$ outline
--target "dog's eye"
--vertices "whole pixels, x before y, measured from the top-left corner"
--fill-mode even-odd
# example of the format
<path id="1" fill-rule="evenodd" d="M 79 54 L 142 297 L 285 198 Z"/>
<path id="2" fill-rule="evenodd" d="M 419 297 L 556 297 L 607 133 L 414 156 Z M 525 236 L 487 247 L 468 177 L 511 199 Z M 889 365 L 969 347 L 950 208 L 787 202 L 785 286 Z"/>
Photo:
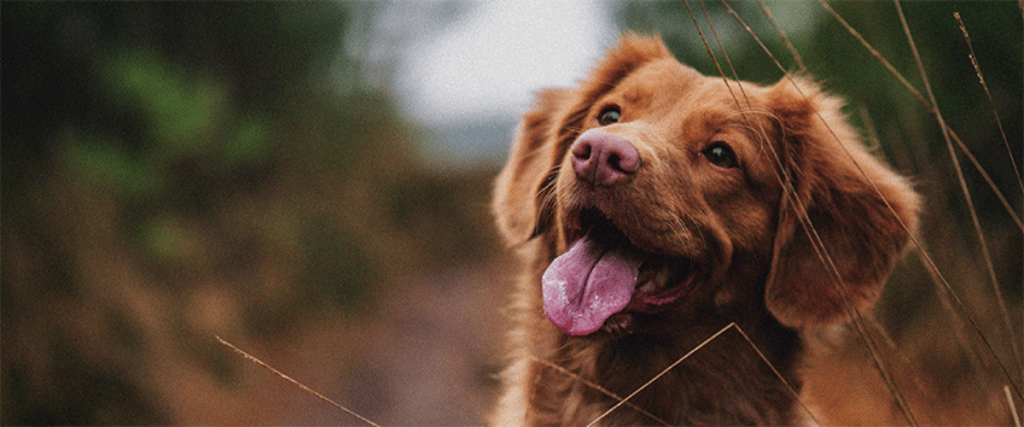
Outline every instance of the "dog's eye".
<path id="1" fill-rule="evenodd" d="M 619 108 L 614 106 L 612 107 L 608 107 L 602 111 L 599 115 L 597 119 L 599 126 L 605 126 L 611 124 L 616 123 L 620 120 L 621 114 Z"/>
<path id="2" fill-rule="evenodd" d="M 716 166 L 727 169 L 736 167 L 738 163 L 734 152 L 725 143 L 714 143 L 701 152 L 709 162 Z"/>

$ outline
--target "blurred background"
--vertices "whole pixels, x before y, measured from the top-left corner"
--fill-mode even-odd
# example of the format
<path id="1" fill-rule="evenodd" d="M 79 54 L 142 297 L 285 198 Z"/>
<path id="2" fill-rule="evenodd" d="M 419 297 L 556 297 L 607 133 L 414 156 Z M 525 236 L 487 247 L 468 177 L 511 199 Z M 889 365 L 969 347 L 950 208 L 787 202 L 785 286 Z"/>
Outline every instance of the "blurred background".
<path id="1" fill-rule="evenodd" d="M 506 325 L 503 310 L 516 269 L 493 229 L 488 209 L 491 181 L 504 160 L 517 118 L 538 88 L 572 85 L 624 31 L 661 34 L 680 60 L 710 75 L 718 72 L 683 2 L 452 2 L 2 2 L 2 240 L 0 424 L 326 424 L 359 425 L 359 421 L 234 354 L 215 340 L 217 335 L 377 423 L 408 425 L 478 425 L 496 393 Z M 1011 346 L 1021 335 L 1022 231 L 1008 210 L 1021 214 L 1023 189 L 1016 173 L 1022 159 L 1022 12 L 1017 2 L 909 2 L 902 4 L 942 113 L 1007 201 L 1003 203 L 971 162 L 956 149 L 986 242 L 983 248 L 935 118 L 837 20 L 816 2 L 767 2 L 774 24 L 757 1 L 729 3 L 789 72 L 801 70 L 775 26 L 796 46 L 809 73 L 849 100 L 851 119 L 897 169 L 913 177 L 927 202 L 922 241 L 1019 380 L 1020 360 Z M 963 318 L 942 307 L 945 297 L 913 255 L 899 267 L 879 315 L 895 339 L 913 349 L 933 349 L 953 324 L 967 350 L 948 356 L 930 350 L 935 366 L 953 382 L 972 376 L 964 363 L 982 370 L 993 362 L 962 327 Z M 724 58 L 711 26 L 741 79 L 767 83 L 783 74 L 722 3 L 688 3 L 720 62 Z M 835 2 L 830 4 L 918 89 L 924 88 L 892 2 Z M 993 102 L 982 89 L 953 12 L 961 13 Z M 1009 311 L 1004 317 L 995 298 L 998 289 Z"/>

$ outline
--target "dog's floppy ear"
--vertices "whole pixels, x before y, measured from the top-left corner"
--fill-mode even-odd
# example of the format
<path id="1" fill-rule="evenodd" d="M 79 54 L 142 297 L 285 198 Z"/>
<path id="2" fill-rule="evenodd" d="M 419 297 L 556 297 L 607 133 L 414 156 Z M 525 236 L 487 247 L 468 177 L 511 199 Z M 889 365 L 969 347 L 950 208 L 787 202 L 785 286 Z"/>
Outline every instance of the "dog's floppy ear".
<path id="1" fill-rule="evenodd" d="M 784 191 L 771 269 L 766 290 L 766 306 L 780 322 L 791 327 L 816 327 L 847 320 L 854 310 L 864 310 L 876 301 L 889 274 L 918 223 L 919 198 L 906 181 L 868 153 L 840 114 L 841 101 L 820 92 L 815 84 L 803 78 L 785 78 L 768 91 L 768 107 L 779 120 L 782 137 L 780 156 L 785 164 L 784 169 L 792 185 Z"/>
<path id="2" fill-rule="evenodd" d="M 538 93 L 532 109 L 525 114 L 517 130 L 508 161 L 496 179 L 492 208 L 499 230 L 509 244 L 521 243 L 542 232 L 550 225 L 550 202 L 545 199 L 555 176 L 559 164 L 567 148 L 579 134 L 583 121 L 594 102 L 640 66 L 652 60 L 672 57 L 659 38 L 625 35 L 581 84 L 578 89 L 547 89 Z"/>
<path id="3" fill-rule="evenodd" d="M 551 170 L 559 160 L 555 142 L 564 103 L 575 96 L 570 89 L 547 89 L 538 93 L 533 109 L 526 113 L 518 127 L 508 160 L 496 180 L 492 207 L 499 230 L 508 243 L 522 243 L 531 237 L 544 225 L 539 223 L 544 209 L 541 188 L 549 184 Z"/>

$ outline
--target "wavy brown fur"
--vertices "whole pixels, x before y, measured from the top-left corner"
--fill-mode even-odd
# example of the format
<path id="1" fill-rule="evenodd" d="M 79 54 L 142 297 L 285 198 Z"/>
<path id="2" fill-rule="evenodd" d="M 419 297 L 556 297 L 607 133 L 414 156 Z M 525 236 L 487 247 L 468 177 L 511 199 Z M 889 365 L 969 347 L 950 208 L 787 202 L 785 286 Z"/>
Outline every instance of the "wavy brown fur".
<path id="1" fill-rule="evenodd" d="M 620 396 L 626 396 L 732 321 L 744 330 L 791 386 L 799 388 L 797 366 L 804 351 L 799 332 L 847 322 L 852 311 L 870 308 L 916 223 L 918 199 L 906 182 L 868 154 L 840 115 L 840 101 L 821 92 L 807 78 L 788 78 L 767 87 L 703 76 L 675 60 L 657 38 L 626 36 L 577 88 L 542 90 L 533 108 L 524 115 L 507 165 L 497 179 L 493 207 L 502 236 L 519 252 L 524 267 L 511 308 L 516 326 L 510 337 L 511 362 L 503 378 L 505 390 L 491 419 L 494 425 L 586 425 L 619 402 L 582 381 L 537 360 L 549 361 Z M 706 274 L 700 286 L 670 310 L 654 314 L 630 313 L 627 332 L 602 330 L 586 336 L 568 336 L 546 319 L 542 303 L 541 276 L 553 259 L 567 249 L 580 225 L 580 211 L 589 207 L 599 208 L 637 247 L 650 252 L 693 260 Z M 733 330 L 716 339 L 630 400 L 658 419 L 624 405 L 602 420 L 600 425 L 687 425 L 792 424 L 803 419 L 794 396 L 743 338 Z M 643 165 L 627 184 L 597 189 L 579 183 L 566 151 L 583 131 L 598 127 L 596 117 L 607 104 L 622 107 L 622 121 L 602 129 L 630 141 L 640 153 Z M 724 171 L 712 168 L 702 156 L 703 147 L 724 140 L 739 156 L 741 167 Z M 831 264 L 824 263 L 813 241 L 820 237 Z"/>

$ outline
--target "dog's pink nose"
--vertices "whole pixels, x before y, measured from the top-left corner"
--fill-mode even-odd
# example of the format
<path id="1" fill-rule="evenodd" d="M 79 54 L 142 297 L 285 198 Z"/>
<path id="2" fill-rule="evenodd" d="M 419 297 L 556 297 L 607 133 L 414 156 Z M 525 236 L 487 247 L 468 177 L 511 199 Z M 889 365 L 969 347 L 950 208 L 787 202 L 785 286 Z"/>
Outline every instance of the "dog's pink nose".
<path id="1" fill-rule="evenodd" d="M 582 134 L 571 146 L 570 151 L 573 156 L 571 160 L 576 174 L 579 178 L 597 186 L 613 186 L 629 180 L 639 169 L 641 161 L 639 152 L 628 140 L 601 130 L 593 129 Z"/>

